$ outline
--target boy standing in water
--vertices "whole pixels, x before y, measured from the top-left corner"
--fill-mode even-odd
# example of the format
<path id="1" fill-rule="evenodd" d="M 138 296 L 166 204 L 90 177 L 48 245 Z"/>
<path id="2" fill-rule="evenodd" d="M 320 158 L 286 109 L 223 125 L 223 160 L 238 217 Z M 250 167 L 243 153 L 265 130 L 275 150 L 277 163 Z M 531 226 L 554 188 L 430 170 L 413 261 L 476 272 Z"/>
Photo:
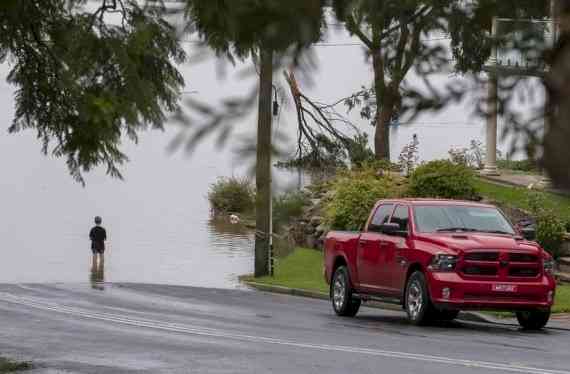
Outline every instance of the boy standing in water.
<path id="1" fill-rule="evenodd" d="M 90 230 L 89 236 L 91 240 L 91 247 L 93 255 L 93 269 L 97 269 L 97 255 L 99 255 L 99 265 L 101 269 L 104 264 L 104 260 L 105 242 L 107 238 L 106 234 L 106 230 L 101 226 L 102 220 L 100 216 L 96 216 L 94 220 L 96 226 Z"/>

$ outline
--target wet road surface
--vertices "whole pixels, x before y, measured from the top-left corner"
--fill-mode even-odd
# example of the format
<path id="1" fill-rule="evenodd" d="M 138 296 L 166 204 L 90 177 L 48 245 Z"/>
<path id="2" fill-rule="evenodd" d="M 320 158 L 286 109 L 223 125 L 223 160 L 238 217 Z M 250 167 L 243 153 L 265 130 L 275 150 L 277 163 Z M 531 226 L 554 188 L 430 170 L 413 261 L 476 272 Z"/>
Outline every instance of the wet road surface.
<path id="1" fill-rule="evenodd" d="M 248 291 L 136 284 L 101 285 L 100 289 L 84 285 L 53 284 L 49 285 L 27 284 L 23 285 L 0 285 L 0 355 L 34 361 L 39 367 L 36 373 L 303 373 L 510 373 L 570 374 L 570 332 L 549 329 L 539 332 L 524 332 L 515 327 L 463 322 L 424 327 L 409 326 L 403 313 L 364 308 L 355 319 L 340 318 L 334 315 L 327 301 Z"/>

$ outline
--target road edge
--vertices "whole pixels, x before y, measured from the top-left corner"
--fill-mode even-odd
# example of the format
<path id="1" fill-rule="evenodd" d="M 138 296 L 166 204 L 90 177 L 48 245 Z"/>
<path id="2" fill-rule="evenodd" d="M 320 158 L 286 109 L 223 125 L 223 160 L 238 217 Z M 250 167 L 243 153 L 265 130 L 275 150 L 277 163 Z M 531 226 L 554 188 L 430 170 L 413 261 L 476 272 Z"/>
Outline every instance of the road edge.
<path id="1" fill-rule="evenodd" d="M 283 286 L 273 285 L 242 279 L 241 283 L 259 291 L 282 294 L 325 300 L 329 300 L 329 294 L 322 292 L 295 288 L 291 288 Z M 501 320 L 482 313 L 470 311 L 462 311 L 457 319 L 460 320 L 469 322 L 486 323 L 507 326 L 518 326 L 518 323 L 509 323 L 510 321 Z M 397 305 L 378 302 L 367 302 L 365 306 L 369 307 L 393 311 L 398 311 L 403 312 L 402 308 Z M 570 331 L 570 327 L 547 326 L 550 329 Z"/>

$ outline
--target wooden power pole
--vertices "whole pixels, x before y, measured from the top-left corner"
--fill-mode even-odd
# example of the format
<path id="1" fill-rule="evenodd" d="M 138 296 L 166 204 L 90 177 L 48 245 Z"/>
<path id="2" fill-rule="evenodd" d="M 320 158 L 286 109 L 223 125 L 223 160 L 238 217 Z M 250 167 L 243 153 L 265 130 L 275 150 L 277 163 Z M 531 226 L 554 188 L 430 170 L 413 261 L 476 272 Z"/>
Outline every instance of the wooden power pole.
<path id="1" fill-rule="evenodd" d="M 260 49 L 260 81 L 258 115 L 257 144 L 256 177 L 256 224 L 255 247 L 255 256 L 254 273 L 255 277 L 264 276 L 269 274 L 269 254 L 271 238 L 271 157 L 272 147 L 271 143 L 272 125 L 272 87 L 273 65 L 273 51 L 262 47 Z"/>

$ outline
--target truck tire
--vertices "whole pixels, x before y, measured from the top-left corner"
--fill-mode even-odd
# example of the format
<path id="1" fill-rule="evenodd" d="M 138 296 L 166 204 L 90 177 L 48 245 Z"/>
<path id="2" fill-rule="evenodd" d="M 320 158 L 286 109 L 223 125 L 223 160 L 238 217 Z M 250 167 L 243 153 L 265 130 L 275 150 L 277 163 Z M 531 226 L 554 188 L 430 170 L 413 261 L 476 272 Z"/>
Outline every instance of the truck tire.
<path id="1" fill-rule="evenodd" d="M 340 316 L 354 317 L 357 313 L 361 304 L 361 300 L 353 298 L 352 292 L 352 288 L 348 271 L 347 266 L 339 266 L 335 271 L 332 278 L 330 287 L 330 292 L 333 308 L 336 314 Z"/>
<path id="2" fill-rule="evenodd" d="M 430 298 L 424 274 L 419 271 L 415 271 L 409 278 L 406 285 L 404 304 L 407 315 L 410 322 L 415 325 L 423 325 L 427 324 L 435 313 Z"/>
<path id="3" fill-rule="evenodd" d="M 533 310 L 531 311 L 525 311 L 517 312 L 516 316 L 519 323 L 522 328 L 528 330 L 538 330 L 543 328 L 547 323 L 550 317 L 551 311 L 549 310 Z"/>

